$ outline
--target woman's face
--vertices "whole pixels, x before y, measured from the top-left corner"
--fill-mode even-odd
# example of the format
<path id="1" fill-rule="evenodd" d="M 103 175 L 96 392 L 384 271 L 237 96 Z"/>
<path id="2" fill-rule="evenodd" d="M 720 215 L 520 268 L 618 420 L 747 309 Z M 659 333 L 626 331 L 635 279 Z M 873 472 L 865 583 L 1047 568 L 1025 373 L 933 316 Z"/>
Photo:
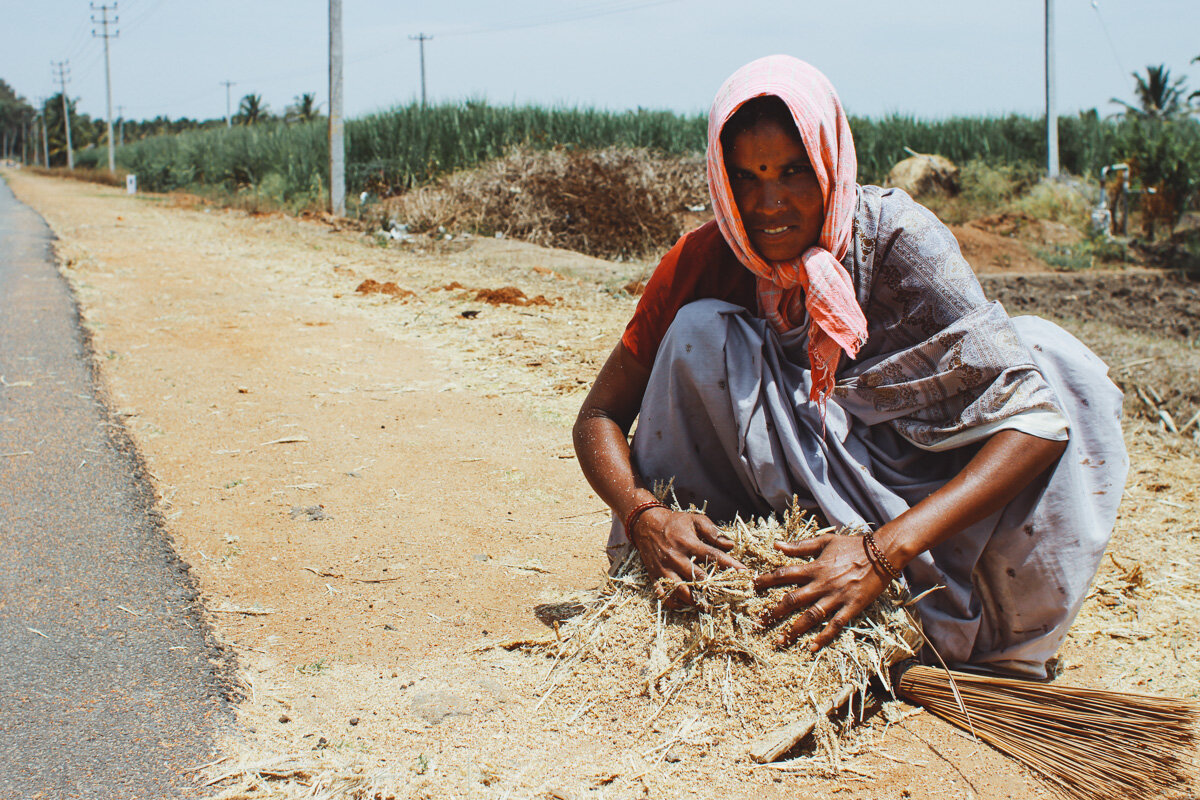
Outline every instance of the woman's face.
<path id="1" fill-rule="evenodd" d="M 725 164 L 734 200 L 752 245 L 764 260 L 777 262 L 794 260 L 817 243 L 824 221 L 823 198 L 819 182 L 812 168 L 802 141 L 794 127 L 785 127 L 778 121 L 766 117 L 733 137 L 725 153 Z"/>

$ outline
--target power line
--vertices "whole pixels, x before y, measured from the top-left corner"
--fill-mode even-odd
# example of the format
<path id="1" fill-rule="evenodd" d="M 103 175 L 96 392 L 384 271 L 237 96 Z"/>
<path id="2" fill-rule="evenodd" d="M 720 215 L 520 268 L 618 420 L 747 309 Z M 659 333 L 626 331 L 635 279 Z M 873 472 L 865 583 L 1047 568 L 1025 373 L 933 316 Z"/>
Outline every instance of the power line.
<path id="1" fill-rule="evenodd" d="M 621 2 L 600 4 L 595 6 L 578 9 L 571 13 L 558 17 L 508 23 L 497 25 L 448 31 L 438 34 L 444 38 L 502 32 L 561 24 L 617 14 L 623 14 L 648 8 L 680 2 L 680 0 L 654 0 L 633 2 L 622 0 Z"/>
<path id="2" fill-rule="evenodd" d="M 1102 30 L 1110 48 L 1114 61 L 1120 70 L 1122 79 L 1125 80 L 1130 73 L 1125 67 L 1121 60 L 1113 39 L 1111 35 L 1101 12 L 1099 5 L 1099 0 L 1091 0 L 1090 4 L 1095 13 Z"/>
<path id="3" fill-rule="evenodd" d="M 578 9 L 571 13 L 560 17 L 536 19 L 529 19 L 496 25 L 443 31 L 437 34 L 440 38 L 445 38 L 495 33 L 549 26 L 590 19 L 598 17 L 632 12 L 648 8 L 680 2 L 682 0 L 656 0 L 632 2 L 627 0 L 616 3 L 606 3 Z M 389 44 L 382 47 L 367 51 L 346 62 L 348 64 L 357 64 L 394 52 L 394 45 Z"/>
<path id="4" fill-rule="evenodd" d="M 138 28 L 162 6 L 164 0 L 160 0 L 147 8 L 138 16 L 130 21 L 126 28 L 127 32 L 132 32 Z M 125 13 L 128 13 L 128 5 Z"/>

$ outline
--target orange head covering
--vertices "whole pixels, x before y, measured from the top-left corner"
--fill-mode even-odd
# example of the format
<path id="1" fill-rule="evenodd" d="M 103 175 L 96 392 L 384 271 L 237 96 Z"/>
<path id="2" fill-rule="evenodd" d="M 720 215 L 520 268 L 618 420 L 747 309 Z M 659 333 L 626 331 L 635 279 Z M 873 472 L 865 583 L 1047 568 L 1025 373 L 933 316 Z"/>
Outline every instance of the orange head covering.
<path id="1" fill-rule="evenodd" d="M 779 55 L 758 59 L 735 72 L 718 91 L 708 118 L 707 178 L 716 219 L 723 236 L 741 263 L 757 276 L 757 292 L 760 308 L 771 326 L 780 334 L 793 328 L 802 317 L 801 302 L 807 309 L 810 319 L 808 351 L 814 380 L 810 397 L 822 406 L 833 388 L 841 350 L 853 358 L 867 339 L 866 319 L 856 301 L 852 280 L 840 263 L 849 248 L 856 200 L 856 155 L 847 119 L 832 85 L 818 69 L 794 57 Z M 791 262 L 767 262 L 753 249 L 730 190 L 721 142 L 721 130 L 733 114 L 749 99 L 768 95 L 778 96 L 787 106 L 799 132 L 823 194 L 824 220 L 818 242 Z"/>

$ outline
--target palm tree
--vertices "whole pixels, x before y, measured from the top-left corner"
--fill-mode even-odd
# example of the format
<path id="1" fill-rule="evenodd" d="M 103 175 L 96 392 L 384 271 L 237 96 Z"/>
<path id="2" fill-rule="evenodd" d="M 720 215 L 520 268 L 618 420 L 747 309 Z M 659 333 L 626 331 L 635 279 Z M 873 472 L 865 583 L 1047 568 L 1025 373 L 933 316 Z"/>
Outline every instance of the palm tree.
<path id="1" fill-rule="evenodd" d="M 1147 66 L 1145 78 L 1136 73 L 1131 73 L 1135 81 L 1135 93 L 1138 102 L 1137 106 L 1113 97 L 1111 102 L 1124 106 L 1126 116 L 1155 119 L 1168 119 L 1180 116 L 1188 111 L 1184 98 L 1186 90 L 1184 77 L 1180 77 L 1172 82 L 1169 69 L 1161 64 L 1157 66 Z"/>
<path id="2" fill-rule="evenodd" d="M 253 125 L 265 120 L 269 117 L 269 110 L 267 104 L 263 102 L 261 94 L 249 94 L 241 98 L 237 119 L 240 124 Z"/>
<path id="3" fill-rule="evenodd" d="M 287 108 L 287 117 L 288 121 L 308 122 L 319 118 L 319 106 L 316 102 L 316 93 L 305 93 L 294 98 L 295 103 Z"/>
<path id="4" fill-rule="evenodd" d="M 1188 98 L 1189 102 L 1196 98 L 1200 97 L 1200 90 L 1196 90 L 1190 94 Z M 1192 59 L 1191 63 L 1195 63 L 1200 62 L 1200 54 Z"/>

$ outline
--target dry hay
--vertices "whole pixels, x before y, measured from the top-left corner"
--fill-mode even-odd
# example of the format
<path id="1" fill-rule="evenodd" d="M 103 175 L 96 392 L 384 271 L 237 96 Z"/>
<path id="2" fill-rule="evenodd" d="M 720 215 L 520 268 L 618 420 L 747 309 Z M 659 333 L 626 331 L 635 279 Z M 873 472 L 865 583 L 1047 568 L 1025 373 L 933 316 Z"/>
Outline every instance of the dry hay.
<path id="1" fill-rule="evenodd" d="M 914 196 L 923 196 L 931 194 L 956 195 L 960 192 L 960 170 L 955 164 L 943 156 L 935 154 L 920 154 L 906 148 L 911 155 L 895 164 L 891 169 L 885 179 L 884 186 L 900 188 Z"/>
<path id="2" fill-rule="evenodd" d="M 358 758 L 329 754 L 288 755 L 268 757 L 245 757 L 234 765 L 224 759 L 200 768 L 208 778 L 201 788 L 214 792 L 207 800 L 290 800 L 297 797 L 312 800 L 398 800 L 411 796 L 415 777 L 411 771 L 390 772 L 370 769 Z"/>
<path id="3" fill-rule="evenodd" d="M 761 613 L 790 590 L 784 586 L 756 594 L 753 575 L 807 560 L 788 557 L 774 548 L 776 541 L 794 541 L 830 532 L 797 508 L 786 514 L 782 525 L 772 517 L 747 523 L 739 519 L 722 530 L 735 544 L 730 554 L 753 571 L 722 570 L 690 585 L 698 607 L 673 612 L 663 606 L 635 551 L 593 596 L 538 607 L 534 612 L 555 629 L 555 637 L 506 643 L 503 647 L 541 654 L 553 662 L 542 685 L 539 706 L 554 696 L 645 697 L 649 725 L 670 707 L 678 707 L 680 716 L 723 720 L 723 733 L 745 742 L 808 714 L 848 685 L 854 687 L 860 716 L 865 705 L 868 683 L 876 678 L 889 688 L 888 665 L 913 652 L 920 635 L 906 607 L 906 591 L 896 582 L 831 644 L 814 654 L 807 648 L 816 631 L 803 635 L 791 648 L 779 649 L 773 643 L 776 632 L 760 624 Z M 827 725 L 817 725 L 818 740 L 830 730 Z"/>
<path id="4" fill-rule="evenodd" d="M 455 173 L 437 182 L 385 201 L 388 212 L 405 222 L 412 233 L 440 230 L 467 231 L 489 236 L 500 234 L 547 246 L 558 247 L 605 258 L 633 258 L 670 245 L 682 234 L 680 217 L 687 207 L 708 203 L 702 158 L 672 158 L 643 149 L 613 148 L 597 151 L 558 149 L 549 150 L 518 149 L 479 168 Z"/>

